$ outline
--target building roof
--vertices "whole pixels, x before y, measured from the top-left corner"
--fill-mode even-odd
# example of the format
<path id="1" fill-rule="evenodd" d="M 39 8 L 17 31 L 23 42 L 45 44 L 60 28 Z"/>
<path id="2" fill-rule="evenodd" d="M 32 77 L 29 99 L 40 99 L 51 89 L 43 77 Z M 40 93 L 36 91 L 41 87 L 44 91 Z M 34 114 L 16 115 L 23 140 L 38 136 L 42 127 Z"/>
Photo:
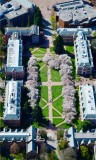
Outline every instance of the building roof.
<path id="1" fill-rule="evenodd" d="M 22 71 L 23 71 L 22 60 L 22 41 L 23 40 L 19 39 L 18 33 L 14 32 L 11 37 L 11 39 L 10 37 L 8 41 L 7 54 L 7 58 L 6 71 L 11 71 L 15 70 L 19 72 Z"/>
<path id="2" fill-rule="evenodd" d="M 21 5 L 22 6 L 27 9 L 30 9 L 31 7 L 33 10 L 35 5 L 31 2 L 27 0 L 12 0 L 14 1 Z"/>
<path id="3" fill-rule="evenodd" d="M 13 10 L 10 12 L 4 14 L 5 17 L 10 20 L 15 18 L 19 16 L 27 13 L 29 11 L 25 10 L 22 6 L 20 9 L 15 11 Z"/>
<path id="4" fill-rule="evenodd" d="M 90 28 L 83 28 L 79 27 L 77 28 L 59 28 L 57 29 L 57 33 L 62 36 L 73 36 L 73 35 L 78 33 L 78 31 L 81 31 L 85 34 L 83 35 L 88 35 L 92 34 L 92 29 Z"/>
<path id="5" fill-rule="evenodd" d="M 69 142 L 69 146 L 71 147 L 75 147 L 76 148 L 85 143 L 86 145 L 94 142 L 95 144 L 96 138 L 96 130 L 92 131 L 83 132 L 81 129 L 79 132 L 76 132 L 76 129 L 72 127 L 71 128 L 70 127 L 66 133 L 66 135 L 65 135 L 67 139 Z"/>
<path id="6" fill-rule="evenodd" d="M 29 139 L 28 139 L 29 137 L 31 141 L 34 137 L 33 138 L 33 134 L 35 137 L 37 133 L 37 129 L 32 126 L 29 127 L 29 128 L 25 130 L 26 129 L 18 129 L 12 130 L 14 129 L 8 129 L 4 128 L 3 131 L 0 132 L 0 141 L 4 140 L 2 139 L 4 138 L 9 141 L 9 140 L 12 141 L 14 137 L 15 140 L 20 140 L 22 138 L 23 139 L 24 137 L 25 141 L 27 141 L 28 143 Z M 34 131 L 35 129 L 35 133 Z"/>
<path id="7" fill-rule="evenodd" d="M 32 126 L 33 127 L 28 128 L 28 132 L 33 136 L 29 136 L 28 135 L 27 140 L 29 143 L 27 143 L 26 147 L 26 151 L 27 153 L 32 151 L 36 151 L 37 153 L 37 146 L 36 142 L 37 130 L 36 128 Z"/>
<path id="8" fill-rule="evenodd" d="M 83 119 L 88 119 L 86 118 L 91 119 L 92 119 L 96 118 L 96 105 L 95 96 L 96 88 L 94 86 L 88 85 L 81 85 L 79 88 L 80 98 L 81 96 L 80 100 L 83 105 L 82 108 L 83 115 Z"/>
<path id="9" fill-rule="evenodd" d="M 14 18 L 27 13 L 29 12 L 29 8 L 32 12 L 34 11 L 34 7 L 35 5 L 27 0 L 12 0 L 9 2 L 7 2 L 2 5 L 0 3 L 0 18 L 4 17 L 5 15 L 5 19 L 6 18 L 11 20 L 12 19 L 14 19 Z"/>
<path id="10" fill-rule="evenodd" d="M 26 130 L 22 129 L 21 130 L 19 129 L 11 130 L 13 129 L 8 130 L 10 129 L 5 129 L 4 127 L 3 131 L 0 131 L 0 142 L 5 141 L 5 140 L 11 142 L 15 140 L 16 142 L 20 141 L 24 140 L 23 141 L 27 142 L 26 145 L 26 153 L 30 152 L 31 151 L 36 151 L 37 153 L 37 146 L 36 141 L 37 129 L 35 127 L 31 126 Z"/>
<path id="11" fill-rule="evenodd" d="M 39 35 L 39 26 L 33 25 L 30 27 L 9 27 L 5 28 L 5 35 L 10 35 L 14 32 L 16 32 L 20 35 L 26 36 L 35 35 L 33 34 L 38 35 Z"/>
<path id="12" fill-rule="evenodd" d="M 56 5 L 56 7 L 58 10 L 57 14 L 61 20 L 66 21 L 64 22 L 69 22 L 70 24 L 77 25 L 84 25 L 82 24 L 96 21 L 96 10 L 91 6 L 87 4 L 84 4 L 82 0 L 77 2 L 77 1 L 74 0 L 74 2 L 71 1 L 67 2 L 67 5 L 66 2 L 63 2 L 63 4 Z"/>
<path id="13" fill-rule="evenodd" d="M 12 81 L 8 81 L 6 85 L 6 91 L 5 98 L 4 113 L 4 120 L 16 120 L 20 119 L 20 112 L 21 108 L 20 104 L 21 100 L 20 96 L 21 92 L 21 86 L 23 85 L 23 81 L 16 81 L 10 80 Z"/>
<path id="14" fill-rule="evenodd" d="M 93 67 L 93 63 L 91 53 L 91 49 L 89 48 L 89 44 L 90 44 L 88 40 L 87 39 L 87 38 L 82 31 L 79 31 L 76 36 L 76 40 L 74 42 L 76 57 L 75 57 L 77 60 L 77 65 L 80 66 L 86 66 L 84 65 L 88 66 Z"/>

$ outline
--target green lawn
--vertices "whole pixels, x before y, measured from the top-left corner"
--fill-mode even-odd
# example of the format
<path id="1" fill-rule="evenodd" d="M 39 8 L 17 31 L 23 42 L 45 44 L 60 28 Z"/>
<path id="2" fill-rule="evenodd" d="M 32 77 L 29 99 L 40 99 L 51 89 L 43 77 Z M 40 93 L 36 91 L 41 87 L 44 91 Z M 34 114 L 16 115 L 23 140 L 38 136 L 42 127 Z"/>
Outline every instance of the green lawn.
<path id="1" fill-rule="evenodd" d="M 51 70 L 51 78 L 53 82 L 61 82 L 61 77 L 59 73 L 59 71 L 52 69 Z"/>
<path id="2" fill-rule="evenodd" d="M 61 115 L 53 109 L 52 108 L 53 117 L 61 117 Z"/>
<path id="3" fill-rule="evenodd" d="M 29 48 L 29 50 L 31 53 L 34 49 L 35 48 Z"/>
<path id="4" fill-rule="evenodd" d="M 3 109 L 4 105 L 1 101 L 0 103 L 0 117 L 3 117 Z"/>
<path id="5" fill-rule="evenodd" d="M 5 125 L 3 119 L 0 119 L 0 128 L 5 127 Z"/>
<path id="6" fill-rule="evenodd" d="M 66 123 L 63 124 L 58 127 L 62 129 L 68 129 L 72 126 Z"/>
<path id="7" fill-rule="evenodd" d="M 54 52 L 54 47 L 50 47 L 50 52 Z"/>
<path id="8" fill-rule="evenodd" d="M 76 68 L 75 63 L 75 59 L 71 59 L 72 61 L 73 70 L 72 73 L 73 78 L 76 79 Z"/>
<path id="9" fill-rule="evenodd" d="M 64 121 L 64 119 L 60 118 L 53 118 L 53 123 L 54 125 L 58 125 L 60 123 Z"/>
<path id="10" fill-rule="evenodd" d="M 44 82 L 48 81 L 48 71 L 47 66 L 44 66 L 40 71 L 40 75 L 39 73 L 40 78 L 40 82 Z"/>
<path id="11" fill-rule="evenodd" d="M 49 106 L 46 106 L 43 110 L 43 114 L 45 117 L 49 117 Z"/>
<path id="12" fill-rule="evenodd" d="M 66 46 L 66 51 L 70 53 L 74 53 L 74 46 Z"/>
<path id="13" fill-rule="evenodd" d="M 58 96 L 62 94 L 62 86 L 52 86 L 51 90 L 52 88 L 52 100 L 53 100 L 58 97 Z"/>
<path id="14" fill-rule="evenodd" d="M 41 99 L 40 98 L 39 106 L 42 108 L 46 105 L 46 102 Z"/>
<path id="15" fill-rule="evenodd" d="M 39 51 L 41 51 L 45 53 L 46 53 L 47 49 L 45 48 L 39 48 Z"/>
<path id="16" fill-rule="evenodd" d="M 61 114 L 63 112 L 63 108 L 62 105 L 63 101 L 63 97 L 61 95 L 61 97 L 57 99 L 57 100 L 52 103 L 55 109 L 56 108 Z"/>
<path id="17" fill-rule="evenodd" d="M 46 86 L 40 86 L 41 92 L 41 98 L 44 98 L 48 103 L 48 87 Z"/>
<path id="18" fill-rule="evenodd" d="M 45 54 L 45 52 L 41 52 L 40 50 L 35 50 L 37 51 L 33 51 L 32 54 L 33 55 L 37 58 L 42 58 Z"/>
<path id="19" fill-rule="evenodd" d="M 41 61 L 39 62 L 38 63 L 39 67 L 41 68 L 45 63 Z"/>

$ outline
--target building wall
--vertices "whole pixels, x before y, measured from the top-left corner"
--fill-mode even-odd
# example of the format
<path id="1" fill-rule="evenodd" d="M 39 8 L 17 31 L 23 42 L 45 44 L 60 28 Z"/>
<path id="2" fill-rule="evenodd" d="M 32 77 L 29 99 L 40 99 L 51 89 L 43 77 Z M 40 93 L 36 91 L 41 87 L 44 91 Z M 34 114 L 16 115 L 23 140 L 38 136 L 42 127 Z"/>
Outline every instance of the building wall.
<path id="1" fill-rule="evenodd" d="M 63 20 L 59 19 L 59 27 L 64 28 L 69 28 L 69 26 L 68 22 L 64 22 Z"/>
<path id="2" fill-rule="evenodd" d="M 4 120 L 4 123 L 8 125 L 9 126 L 15 127 L 16 126 L 20 126 L 20 119 L 18 120 Z"/>
<path id="3" fill-rule="evenodd" d="M 22 79 L 24 78 L 24 72 L 6 72 L 6 77 L 9 78 Z"/>
<path id="4" fill-rule="evenodd" d="M 91 0 L 92 3 L 95 7 L 96 5 L 96 0 Z"/>

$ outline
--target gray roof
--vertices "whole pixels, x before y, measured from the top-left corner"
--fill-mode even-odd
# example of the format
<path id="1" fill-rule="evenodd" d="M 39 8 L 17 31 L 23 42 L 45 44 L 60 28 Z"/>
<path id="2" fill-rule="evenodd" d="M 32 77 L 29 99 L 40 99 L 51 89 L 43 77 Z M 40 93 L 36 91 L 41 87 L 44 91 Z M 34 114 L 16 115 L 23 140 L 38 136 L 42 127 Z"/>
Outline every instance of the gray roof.
<path id="1" fill-rule="evenodd" d="M 93 67 L 93 62 L 91 53 L 91 49 L 89 47 L 90 44 L 88 40 L 87 39 L 87 38 L 82 31 L 79 31 L 76 35 L 76 40 L 74 42 L 75 54 L 76 54 L 75 58 L 77 62 L 77 66 L 86 66 L 84 65 L 91 67 Z"/>
<path id="2" fill-rule="evenodd" d="M 27 9 L 32 9 L 30 8 L 34 9 L 35 4 L 32 3 L 32 0 L 31 2 L 27 0 L 12 0 L 14 1 L 21 5 L 22 6 Z"/>
<path id="3" fill-rule="evenodd" d="M 22 129 L 21 130 L 17 129 L 14 130 L 10 129 L 5 129 L 4 127 L 3 131 L 0 131 L 0 142 L 7 140 L 5 141 L 10 142 L 11 142 L 15 140 L 17 142 L 23 141 L 27 142 L 26 145 L 26 153 L 30 152 L 31 151 L 36 151 L 37 153 L 37 145 L 35 141 L 36 140 L 37 130 L 35 127 L 31 126 L 26 130 Z"/>
<path id="4" fill-rule="evenodd" d="M 4 120 L 20 120 L 20 116 L 21 108 L 20 104 L 21 100 L 21 86 L 23 85 L 23 81 L 16 81 L 10 80 L 12 81 L 8 81 L 6 85 L 6 92 L 5 97 L 4 112 Z"/>
<path id="5" fill-rule="evenodd" d="M 6 68 L 6 72 L 10 71 L 10 72 L 14 70 L 14 71 L 21 72 L 23 71 L 22 60 L 22 40 L 19 38 L 18 33 L 14 32 L 13 33 L 11 37 L 10 37 L 8 41 L 7 54 L 7 61 Z"/>
<path id="6" fill-rule="evenodd" d="M 69 146 L 71 147 L 75 147 L 76 148 L 80 146 L 78 145 L 81 145 L 85 143 L 87 145 L 94 142 L 95 144 L 96 138 L 96 130 L 93 131 L 95 132 L 91 131 L 93 132 L 90 131 L 84 132 L 81 130 L 80 132 L 76 132 L 76 129 L 72 127 L 71 128 L 70 127 L 66 133 L 67 140 L 69 141 Z"/>
<path id="7" fill-rule="evenodd" d="M 88 37 L 91 33 L 92 35 L 92 29 L 90 28 L 83 28 L 80 27 L 76 28 L 59 28 L 57 29 L 57 33 L 62 36 L 75 36 L 73 35 L 78 33 L 78 31 L 81 31 L 85 34 L 83 35 L 88 35 Z"/>
<path id="8" fill-rule="evenodd" d="M 29 11 L 25 10 L 22 6 L 19 10 L 15 11 L 14 10 L 5 14 L 4 16 L 8 19 L 11 20 L 19 16 L 27 13 Z"/>
<path id="9" fill-rule="evenodd" d="M 60 10 L 57 12 L 57 14 L 61 20 L 66 21 L 64 22 L 69 22 L 71 24 L 80 25 L 78 24 L 83 25 L 85 23 L 93 22 L 96 21 L 96 11 L 93 7 L 86 4 L 85 4 L 81 1 L 82 2 L 77 3 L 79 2 L 74 2 L 74 4 L 70 3 L 70 2 L 66 5 L 64 7 L 65 1 L 62 6 L 63 7 L 56 7 Z"/>
<path id="10" fill-rule="evenodd" d="M 94 119 L 96 119 L 96 98 L 95 100 L 96 87 L 95 86 L 87 85 L 81 85 L 79 88 L 80 103 L 83 105 L 80 106 L 82 111 L 82 116 L 81 114 L 82 118 L 83 119 L 91 119 L 89 120 Z"/>
<path id="11" fill-rule="evenodd" d="M 27 137 L 27 141 L 30 142 L 26 144 L 26 153 L 33 151 L 36 151 L 37 153 L 37 146 L 36 142 L 37 130 L 36 128 L 32 126 L 33 127 L 31 127 L 27 130 L 32 136 Z"/>
<path id="12" fill-rule="evenodd" d="M 35 5 L 27 0 L 12 0 L 9 2 L 4 3 L 6 4 L 0 5 L 0 18 L 4 17 L 11 20 L 12 19 L 13 19 L 21 15 L 23 15 L 29 12 L 29 8 L 30 9 L 32 13 L 34 11 L 34 7 Z"/>
<path id="13" fill-rule="evenodd" d="M 9 27 L 5 28 L 5 35 L 10 35 L 14 32 L 16 32 L 20 35 L 26 36 L 35 35 L 33 34 L 38 35 L 39 35 L 39 26 L 33 25 L 30 27 Z"/>

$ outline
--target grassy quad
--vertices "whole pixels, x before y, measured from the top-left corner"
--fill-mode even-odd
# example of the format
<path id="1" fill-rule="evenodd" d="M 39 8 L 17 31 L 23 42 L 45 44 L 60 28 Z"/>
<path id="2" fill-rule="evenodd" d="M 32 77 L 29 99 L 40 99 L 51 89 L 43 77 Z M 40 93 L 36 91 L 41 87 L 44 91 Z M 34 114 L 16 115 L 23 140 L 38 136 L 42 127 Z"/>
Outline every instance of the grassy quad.
<path id="1" fill-rule="evenodd" d="M 42 109 L 46 104 L 46 102 L 42 99 L 40 99 L 39 105 Z"/>
<path id="2" fill-rule="evenodd" d="M 56 99 L 56 98 L 62 94 L 62 86 L 52 86 L 51 90 L 52 88 L 52 100 Z"/>
<path id="3" fill-rule="evenodd" d="M 40 82 L 47 82 L 48 80 L 48 70 L 46 64 L 40 71 L 39 69 L 40 73 L 39 75 L 40 77 Z"/>
<path id="4" fill-rule="evenodd" d="M 45 117 L 49 117 L 49 106 L 46 106 L 43 110 L 43 114 Z"/>
<path id="5" fill-rule="evenodd" d="M 40 61 L 39 60 L 38 64 L 40 70 L 41 68 L 42 67 L 46 64 L 44 62 Z"/>
<path id="6" fill-rule="evenodd" d="M 74 53 L 74 46 L 66 46 L 66 51 L 70 53 Z"/>
<path id="7" fill-rule="evenodd" d="M 62 118 L 53 118 L 53 124 L 56 125 L 61 124 L 59 123 L 64 122 L 64 119 Z"/>
<path id="8" fill-rule="evenodd" d="M 58 112 L 53 109 L 52 108 L 53 117 L 61 117 L 61 116 Z"/>
<path id="9" fill-rule="evenodd" d="M 54 52 L 54 47 L 50 47 L 50 53 Z"/>
<path id="10" fill-rule="evenodd" d="M 61 77 L 59 73 L 59 71 L 52 69 L 51 70 L 51 78 L 52 82 L 61 82 Z"/>
<path id="11" fill-rule="evenodd" d="M 62 104 L 63 102 L 63 97 L 62 96 L 60 97 L 52 103 L 53 107 L 56 109 L 62 114 L 63 110 Z"/>
<path id="12" fill-rule="evenodd" d="M 37 58 L 43 58 L 46 52 L 46 48 L 40 48 L 36 50 L 34 49 L 36 48 L 30 48 L 29 50 L 32 54 L 33 55 Z"/>
<path id="13" fill-rule="evenodd" d="M 41 99 L 44 98 L 46 102 L 47 101 L 48 103 L 48 87 L 46 86 L 40 86 L 40 90 L 41 96 L 40 97 Z"/>

